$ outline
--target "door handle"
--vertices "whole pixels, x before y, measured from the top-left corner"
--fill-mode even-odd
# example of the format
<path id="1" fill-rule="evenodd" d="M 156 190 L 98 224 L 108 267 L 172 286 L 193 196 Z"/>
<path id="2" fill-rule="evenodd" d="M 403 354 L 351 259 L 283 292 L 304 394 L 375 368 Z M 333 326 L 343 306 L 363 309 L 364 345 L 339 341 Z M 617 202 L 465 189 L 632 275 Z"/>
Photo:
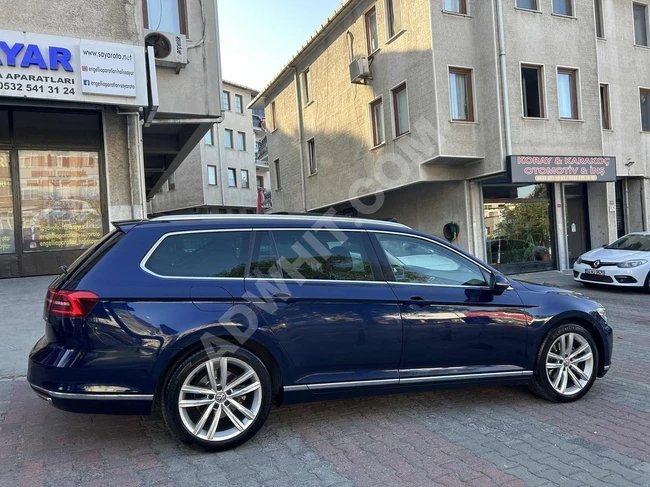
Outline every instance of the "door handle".
<path id="1" fill-rule="evenodd" d="M 420 296 L 411 296 L 409 299 L 409 300 L 414 301 L 424 301 L 424 298 Z"/>
<path id="2" fill-rule="evenodd" d="M 428 306 L 430 304 L 421 296 L 411 296 L 408 303 L 407 303 L 411 308 L 418 309 L 424 308 Z"/>

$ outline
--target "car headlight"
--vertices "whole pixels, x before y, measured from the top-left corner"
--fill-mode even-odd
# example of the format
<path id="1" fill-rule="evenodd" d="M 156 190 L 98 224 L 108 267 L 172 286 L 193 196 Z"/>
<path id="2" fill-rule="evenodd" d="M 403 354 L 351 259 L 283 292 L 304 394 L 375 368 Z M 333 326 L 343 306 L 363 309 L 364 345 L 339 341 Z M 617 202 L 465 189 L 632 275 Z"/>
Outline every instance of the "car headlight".
<path id="1" fill-rule="evenodd" d="M 640 259 L 638 260 L 632 260 L 624 262 L 617 264 L 617 267 L 622 268 L 632 268 L 641 266 L 646 264 L 648 261 L 644 259 Z"/>
<path id="2" fill-rule="evenodd" d="M 578 264 L 582 264 L 582 257 L 580 256 L 575 263 Z"/>
<path id="3" fill-rule="evenodd" d="M 607 323 L 608 322 L 607 317 L 607 312 L 605 308 L 601 306 L 597 308 L 596 307 L 596 312 L 601 316 L 605 323 Z"/>

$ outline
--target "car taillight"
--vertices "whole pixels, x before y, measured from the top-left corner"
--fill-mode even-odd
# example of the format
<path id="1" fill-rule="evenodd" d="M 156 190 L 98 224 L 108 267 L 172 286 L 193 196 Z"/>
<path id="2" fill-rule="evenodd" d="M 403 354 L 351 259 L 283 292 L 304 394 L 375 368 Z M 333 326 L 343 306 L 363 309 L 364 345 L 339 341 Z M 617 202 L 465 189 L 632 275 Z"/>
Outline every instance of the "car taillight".
<path id="1" fill-rule="evenodd" d="M 74 317 L 81 318 L 87 316 L 92 310 L 99 300 L 99 298 L 95 293 L 84 291 L 61 291 L 49 290 L 47 295 L 46 306 L 46 314 L 70 317 Z"/>

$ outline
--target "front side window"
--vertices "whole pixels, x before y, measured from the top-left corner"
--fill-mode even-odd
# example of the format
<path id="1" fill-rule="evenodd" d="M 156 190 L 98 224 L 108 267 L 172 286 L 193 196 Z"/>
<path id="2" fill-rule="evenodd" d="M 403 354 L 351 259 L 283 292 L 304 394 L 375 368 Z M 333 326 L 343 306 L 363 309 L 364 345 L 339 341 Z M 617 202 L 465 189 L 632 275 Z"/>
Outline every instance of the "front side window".
<path id="1" fill-rule="evenodd" d="M 250 232 L 234 232 L 213 232 L 189 233 L 170 235 L 164 238 L 144 264 L 145 268 L 156 275 L 168 277 L 222 278 L 244 278 L 250 238 Z"/>
<path id="2" fill-rule="evenodd" d="M 233 131 L 230 129 L 225 129 L 225 148 L 232 149 L 234 148 L 233 143 Z"/>
<path id="3" fill-rule="evenodd" d="M 458 13 L 463 14 L 467 14 L 467 0 L 444 0 L 444 10 L 450 12 Z"/>
<path id="4" fill-rule="evenodd" d="M 641 115 L 642 119 L 642 131 L 646 132 L 650 131 L 650 89 L 641 89 L 640 94 Z"/>
<path id="5" fill-rule="evenodd" d="M 292 231 L 277 231 L 273 232 L 283 279 L 308 280 L 315 279 L 369 281 L 376 280 L 371 262 L 372 248 L 368 235 L 364 232 L 318 231 L 307 229 Z"/>
<path id="6" fill-rule="evenodd" d="M 537 118 L 544 118 L 543 77 L 542 66 L 522 65 L 521 69 L 522 91 L 523 109 L 524 117 Z"/>
<path id="7" fill-rule="evenodd" d="M 402 21 L 401 0 L 386 0 L 387 14 L 388 30 L 389 37 L 392 37 L 402 31 Z"/>
<path id="8" fill-rule="evenodd" d="M 633 6 L 634 21 L 635 45 L 648 46 L 648 15 L 647 6 L 644 4 L 635 4 Z"/>
<path id="9" fill-rule="evenodd" d="M 228 168 L 228 183 L 229 187 L 237 187 L 236 171 L 234 168 Z"/>
<path id="10" fill-rule="evenodd" d="M 379 47 L 378 37 L 377 20 L 377 15 L 376 8 L 374 7 L 365 14 L 365 25 L 366 33 L 367 51 L 368 55 L 374 53 Z"/>
<path id="11" fill-rule="evenodd" d="M 243 96 L 241 95 L 235 95 L 235 109 L 236 113 L 238 113 L 242 114 L 244 106 L 243 101 Z"/>
<path id="12" fill-rule="evenodd" d="M 573 0 L 553 0 L 553 13 L 557 15 L 569 16 L 573 16 Z"/>
<path id="13" fill-rule="evenodd" d="M 473 99 L 471 70 L 459 68 L 450 68 L 449 72 L 449 76 L 451 103 L 451 110 L 452 120 L 457 121 L 474 121 Z"/>
<path id="14" fill-rule="evenodd" d="M 144 4 L 146 24 L 147 29 L 166 32 L 177 34 L 185 34 L 185 20 L 184 22 L 185 9 L 184 0 L 145 0 Z"/>
<path id="15" fill-rule="evenodd" d="M 560 119 L 578 119 L 577 77 L 577 74 L 575 70 L 567 69 L 558 69 L 558 91 L 559 109 Z"/>
<path id="16" fill-rule="evenodd" d="M 517 0 L 517 8 L 532 10 L 537 10 L 539 9 L 538 4 L 538 0 Z"/>
<path id="17" fill-rule="evenodd" d="M 370 104 L 371 112 L 372 131 L 373 141 L 373 146 L 377 146 L 385 142 L 385 132 L 383 112 L 383 100 L 380 98 Z"/>
<path id="18" fill-rule="evenodd" d="M 227 111 L 231 111 L 230 94 L 228 91 L 223 91 L 222 96 L 222 101 L 223 109 Z"/>
<path id="19" fill-rule="evenodd" d="M 244 188 L 248 188 L 250 187 L 249 178 L 249 174 L 248 170 L 241 169 L 241 187 Z"/>
<path id="20" fill-rule="evenodd" d="M 393 106 L 395 130 L 395 136 L 398 137 L 409 132 L 410 130 L 410 125 L 406 84 L 403 84 L 393 90 L 392 89 Z"/>
<path id="21" fill-rule="evenodd" d="M 376 236 L 384 252 L 394 276 L 397 282 L 417 284 L 434 284 L 444 286 L 488 286 L 485 276 L 478 265 L 465 257 L 433 242 L 415 237 L 378 233 Z"/>

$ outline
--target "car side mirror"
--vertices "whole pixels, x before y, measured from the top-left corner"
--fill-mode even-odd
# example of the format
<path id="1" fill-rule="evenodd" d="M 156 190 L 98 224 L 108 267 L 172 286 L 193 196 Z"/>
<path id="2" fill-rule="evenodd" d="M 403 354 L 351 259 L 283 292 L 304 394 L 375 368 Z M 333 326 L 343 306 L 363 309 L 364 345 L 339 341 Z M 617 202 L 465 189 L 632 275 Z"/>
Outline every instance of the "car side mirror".
<path id="1" fill-rule="evenodd" d="M 502 294 L 511 287 L 508 279 L 500 274 L 492 274 L 490 290 L 495 294 L 498 295 Z"/>
<path id="2" fill-rule="evenodd" d="M 604 244 L 603 243 L 602 248 L 606 248 L 608 245 L 609 244 Z"/>

